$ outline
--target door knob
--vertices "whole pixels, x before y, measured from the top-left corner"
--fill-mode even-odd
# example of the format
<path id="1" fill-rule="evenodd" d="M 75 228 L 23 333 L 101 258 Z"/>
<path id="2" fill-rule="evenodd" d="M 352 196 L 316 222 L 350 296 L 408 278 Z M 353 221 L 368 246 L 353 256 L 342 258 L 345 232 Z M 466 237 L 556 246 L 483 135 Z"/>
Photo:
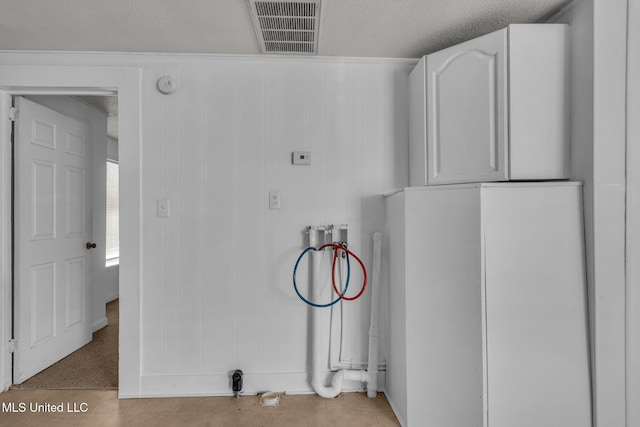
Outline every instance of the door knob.
<path id="1" fill-rule="evenodd" d="M 96 243 L 88 242 L 86 244 L 86 248 L 89 250 L 93 248 L 96 248 Z"/>

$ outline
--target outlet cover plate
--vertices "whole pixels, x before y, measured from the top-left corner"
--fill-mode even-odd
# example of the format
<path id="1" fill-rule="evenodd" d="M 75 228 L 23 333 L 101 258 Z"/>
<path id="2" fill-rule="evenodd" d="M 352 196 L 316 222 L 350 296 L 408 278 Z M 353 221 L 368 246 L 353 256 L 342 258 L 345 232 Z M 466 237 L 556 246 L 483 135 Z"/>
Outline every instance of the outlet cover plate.
<path id="1" fill-rule="evenodd" d="M 273 191 L 269 192 L 269 209 L 272 210 L 279 210 L 280 208 L 280 192 L 278 191 Z"/>

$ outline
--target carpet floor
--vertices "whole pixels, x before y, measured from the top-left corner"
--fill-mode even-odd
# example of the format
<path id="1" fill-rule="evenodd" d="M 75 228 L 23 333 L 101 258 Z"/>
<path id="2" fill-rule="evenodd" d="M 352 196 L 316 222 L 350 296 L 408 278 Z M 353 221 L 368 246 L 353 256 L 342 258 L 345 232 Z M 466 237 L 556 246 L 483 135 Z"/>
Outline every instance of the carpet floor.
<path id="1" fill-rule="evenodd" d="M 118 387 L 118 341 L 119 319 L 119 300 L 115 300 L 107 304 L 106 311 L 108 326 L 96 331 L 91 342 L 21 384 L 13 386 L 13 388 L 30 389 L 109 389 Z"/>

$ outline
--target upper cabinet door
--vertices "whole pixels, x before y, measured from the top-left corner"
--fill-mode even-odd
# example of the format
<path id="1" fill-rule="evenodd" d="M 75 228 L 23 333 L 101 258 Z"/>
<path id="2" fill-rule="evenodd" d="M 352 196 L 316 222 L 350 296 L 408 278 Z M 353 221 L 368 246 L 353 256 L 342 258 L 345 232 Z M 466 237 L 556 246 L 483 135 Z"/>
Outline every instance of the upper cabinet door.
<path id="1" fill-rule="evenodd" d="M 427 56 L 426 83 L 427 109 L 427 185 L 470 182 L 499 181 L 508 179 L 508 138 L 507 71 L 507 29 L 503 29 L 432 54 Z"/>

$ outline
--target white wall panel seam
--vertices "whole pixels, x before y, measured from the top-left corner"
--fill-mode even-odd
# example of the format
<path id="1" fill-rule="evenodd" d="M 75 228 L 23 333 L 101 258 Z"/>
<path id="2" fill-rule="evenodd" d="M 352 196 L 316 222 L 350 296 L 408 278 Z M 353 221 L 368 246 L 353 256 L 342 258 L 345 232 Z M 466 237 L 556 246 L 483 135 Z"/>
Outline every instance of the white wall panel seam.
<path id="1" fill-rule="evenodd" d="M 200 366 L 200 372 L 204 373 L 204 340 L 205 326 L 204 321 L 205 317 L 204 312 L 204 285 L 205 281 L 204 272 L 204 237 L 204 225 L 205 221 L 204 196 L 204 146 L 205 142 L 204 135 L 204 97 L 202 94 L 200 97 L 200 182 L 199 200 L 200 206 L 200 214 L 202 218 L 200 224 L 200 235 L 201 237 L 199 254 L 201 259 L 200 264 L 200 273 L 201 281 L 200 288 L 201 322 L 200 341 L 201 339 Z M 204 74 L 204 66 L 201 62 L 200 67 L 201 93 L 204 90 L 205 85 Z"/>
<path id="2" fill-rule="evenodd" d="M 162 342 L 160 343 L 161 353 L 161 361 L 160 368 L 163 373 L 165 369 L 165 360 L 164 343 L 166 339 L 165 336 L 165 297 L 166 277 L 165 272 L 163 267 L 160 274 L 161 280 L 160 288 L 161 290 L 161 325 L 160 323 Z M 166 149 L 167 141 L 166 120 L 163 119 L 166 117 L 166 101 L 164 98 L 162 101 L 162 148 L 162 174 L 161 172 L 162 181 L 161 185 L 162 191 L 161 197 L 166 198 L 166 177 L 165 179 L 167 168 Z M 162 220 L 161 260 L 163 261 L 162 266 L 166 265 L 165 261 L 166 257 L 166 234 L 167 222 Z M 163 75 L 166 73 L 164 66 L 162 69 Z"/>
<path id="3" fill-rule="evenodd" d="M 277 146 L 278 141 L 277 128 L 277 102 L 278 78 L 277 67 L 273 64 L 267 64 L 265 71 L 266 79 L 264 84 L 265 96 L 264 101 L 265 105 L 264 116 L 266 144 L 265 155 L 265 182 L 267 186 L 263 194 L 267 197 L 267 191 L 278 190 L 278 169 L 277 165 L 279 158 Z M 273 319 L 278 317 L 278 301 L 279 297 L 278 288 L 279 281 L 277 276 L 279 235 L 278 231 L 279 211 L 270 210 L 264 205 L 263 215 L 267 227 L 263 230 L 264 238 L 263 242 L 264 252 L 268 260 L 265 264 L 267 271 L 267 293 L 263 297 L 264 302 L 263 325 L 273 324 Z M 267 372 L 277 372 L 278 359 L 277 350 L 277 340 L 279 328 L 263 328 L 264 364 Z"/>
<path id="4" fill-rule="evenodd" d="M 262 207 L 264 204 L 264 199 L 267 194 L 266 184 L 267 178 L 267 164 L 266 166 L 267 153 L 265 137 L 265 117 L 267 109 L 266 106 L 266 94 L 265 83 L 266 75 L 265 64 L 262 64 L 261 70 L 262 72 L 262 81 L 261 85 L 262 93 L 262 122 L 261 126 L 262 132 L 262 148 L 263 152 L 262 167 Z M 268 277 L 265 270 L 264 240 L 265 232 L 265 216 L 264 213 L 260 215 L 261 226 L 260 227 L 262 237 L 261 248 L 264 248 L 261 252 L 261 296 L 260 300 L 261 304 L 261 316 L 263 324 L 267 324 L 265 317 L 265 284 L 268 284 L 268 278 L 266 281 L 264 277 Z M 261 371 L 265 372 L 265 345 L 264 332 L 261 335 L 261 359 Z M 260 210 L 264 212 L 264 207 Z"/>
<path id="5" fill-rule="evenodd" d="M 237 289 L 238 285 L 238 261 L 237 263 L 238 255 L 238 186 L 239 176 L 238 153 L 238 126 L 239 120 L 238 111 L 239 99 L 238 95 L 239 87 L 239 64 L 236 64 L 235 69 L 235 131 L 234 150 L 235 156 L 234 160 L 235 166 L 235 205 L 234 214 L 235 218 L 234 237 L 234 269 L 235 273 L 234 294 L 235 296 L 234 301 L 235 307 L 234 309 L 236 338 L 235 343 L 235 361 L 234 365 L 238 365 L 238 338 L 237 334 L 238 328 L 238 293 Z"/>
<path id="6" fill-rule="evenodd" d="M 355 139 L 351 141 L 351 137 L 348 127 L 346 133 L 346 138 L 347 147 L 345 151 L 345 167 L 346 171 L 344 185 L 345 208 L 344 217 L 344 222 L 349 225 L 349 212 L 351 211 L 350 194 L 350 182 L 349 178 L 350 172 L 350 162 L 349 149 Z M 341 362 L 343 361 L 346 344 L 345 328 L 344 326 L 346 314 L 344 300 L 338 303 L 340 306 L 340 343 L 338 351 L 338 361 Z M 346 108 L 347 120 L 351 126 L 349 115 L 351 111 L 352 102 L 351 89 L 351 78 L 352 68 L 351 64 L 347 64 L 347 97 Z M 350 231 L 348 235 L 349 245 L 352 245 L 354 233 L 354 225 L 352 222 Z"/>
<path id="7" fill-rule="evenodd" d="M 203 326 L 200 297 L 202 286 L 201 266 L 202 262 L 201 244 L 202 238 L 201 230 L 203 220 L 201 191 L 200 183 L 203 173 L 199 156 L 202 145 L 200 130 L 201 126 L 200 97 L 202 97 L 201 64 L 189 64 L 184 66 L 184 83 L 180 91 L 183 103 L 180 115 L 182 130 L 180 137 L 184 143 L 184 153 L 185 157 L 182 161 L 181 181 L 180 186 L 183 197 L 181 208 L 185 211 L 181 218 L 181 237 L 182 243 L 180 247 L 181 259 L 181 326 L 180 332 L 182 345 L 181 352 L 181 372 L 197 373 L 202 368 L 196 365 L 201 361 L 202 341 L 201 330 Z"/>
<path id="8" fill-rule="evenodd" d="M 204 121 L 204 97 L 203 95 L 204 85 L 203 62 L 198 65 L 199 71 L 199 109 L 199 132 L 200 150 L 199 154 L 200 158 L 200 168 L 199 172 L 200 188 L 198 192 L 199 196 L 198 198 L 200 222 L 200 228 L 199 232 L 200 244 L 198 255 L 200 264 L 198 269 L 199 273 L 200 308 L 199 325 L 200 329 L 199 344 L 199 355 L 198 359 L 200 363 L 198 371 L 201 373 L 203 372 L 203 346 L 204 342 L 203 338 L 204 332 L 204 306 L 203 302 L 204 286 L 205 279 L 203 275 L 204 255 L 203 257 L 204 241 L 203 236 L 205 217 L 204 212 L 203 193 L 204 161 L 203 163 L 204 141 L 203 125 Z"/>
<path id="9" fill-rule="evenodd" d="M 360 135 L 358 157 L 360 169 L 358 174 L 359 182 L 357 182 L 358 188 L 358 200 L 357 204 L 359 211 L 357 217 L 360 219 L 359 224 L 359 246 L 357 250 L 364 263 L 367 255 L 363 252 L 365 245 L 365 228 L 362 219 L 364 218 L 363 214 L 364 210 L 364 178 L 366 166 L 364 161 L 365 153 L 371 149 L 365 140 L 365 130 L 367 126 L 365 124 L 366 99 L 368 92 L 365 87 L 364 83 L 365 67 L 361 63 L 359 66 L 360 82 L 361 80 L 360 95 L 361 98 L 359 111 L 360 125 Z M 346 330 L 350 334 L 354 336 L 354 339 L 350 339 L 346 342 L 352 343 L 364 339 L 359 334 L 351 330 Z M 353 345 L 349 355 L 351 360 L 353 360 L 353 355 L 358 353 L 358 346 Z M 363 312 L 360 309 L 360 319 L 361 321 Z M 358 300 L 361 306 L 364 300 Z M 355 307 L 351 307 L 355 312 Z"/>
<path id="10" fill-rule="evenodd" d="M 161 275 L 162 279 L 162 317 L 161 361 L 161 372 L 165 373 L 171 370 L 171 361 L 177 360 L 177 343 L 171 339 L 177 337 L 177 333 L 174 337 L 170 325 L 176 326 L 170 317 L 174 311 L 169 309 L 176 299 L 170 297 L 171 282 L 172 276 L 169 271 L 170 259 L 177 249 L 175 245 L 168 246 L 172 242 L 171 237 L 175 235 L 175 223 L 177 215 L 177 210 L 172 219 L 162 221 L 162 230 L 163 238 Z M 179 141 L 174 141 L 173 145 L 170 145 L 171 136 L 176 129 L 176 125 L 170 125 L 167 117 L 173 107 L 169 102 L 168 97 L 164 97 L 159 100 L 162 105 L 162 124 L 161 128 L 163 149 L 165 153 L 162 168 L 162 197 L 172 198 L 173 193 L 168 186 L 168 177 L 177 170 L 176 158 L 169 154 L 179 150 Z M 156 74 L 147 69 L 145 71 L 155 79 Z M 168 72 L 164 66 L 160 71 L 163 75 Z M 179 79 L 179 72 L 175 73 L 174 78 Z M 173 203 L 177 209 L 177 198 Z M 176 353 L 169 354 L 170 348 Z M 153 326 L 143 325 L 143 328 Z M 174 160 L 169 163 L 168 159 Z"/>
<path id="11" fill-rule="evenodd" d="M 350 226 L 349 235 L 352 250 L 361 255 L 363 237 L 362 236 L 363 229 L 361 220 L 362 216 L 363 180 L 363 171 L 365 166 L 363 160 L 364 154 L 366 149 L 364 140 L 365 130 L 365 91 L 364 84 L 365 76 L 363 64 L 358 64 L 351 67 L 352 81 L 356 85 L 351 87 L 354 96 L 350 99 L 348 111 L 353 115 L 353 141 L 347 141 L 351 150 L 347 149 L 347 168 L 349 172 L 346 187 L 346 193 L 348 200 L 347 222 Z M 353 341 L 361 339 L 358 335 L 352 334 L 352 330 L 345 326 L 352 324 L 352 320 L 358 322 L 357 313 L 354 304 L 348 304 L 344 303 L 342 319 L 343 323 L 342 329 L 341 361 L 353 360 L 353 350 L 356 346 Z M 357 269 L 352 272 L 353 283 L 359 283 L 361 275 Z M 347 356 L 351 356 L 348 360 Z"/>
<path id="12" fill-rule="evenodd" d="M 312 117 L 311 116 L 311 66 L 307 66 L 307 87 L 306 96 L 308 101 L 307 106 L 307 119 L 308 121 L 306 129 L 306 150 L 310 151 L 311 144 L 310 131 Z M 310 166 L 307 169 L 307 194 L 311 194 L 312 188 L 312 175 L 310 171 Z M 311 201 L 312 197 L 307 198 L 307 209 L 306 222 L 309 223 L 309 218 L 311 218 Z"/>
<path id="13" fill-rule="evenodd" d="M 323 122 L 322 155 L 323 162 L 322 165 L 322 178 L 323 186 L 322 197 L 323 215 L 326 221 L 327 209 L 326 186 L 327 169 L 326 171 L 328 152 L 327 154 L 326 146 L 328 142 L 327 131 L 327 92 L 327 65 L 323 63 L 323 114 L 322 118 Z"/>
<path id="14" fill-rule="evenodd" d="M 383 113 L 383 140 L 382 142 L 383 146 L 381 163 L 382 171 L 382 187 L 380 190 L 381 194 L 385 193 L 386 180 L 387 172 L 387 166 L 384 160 L 388 157 L 387 155 L 388 141 L 387 139 L 389 130 L 388 125 L 389 116 L 388 107 L 391 102 L 389 95 L 388 90 L 385 90 L 383 94 L 383 104 L 385 107 Z"/>
<path id="15" fill-rule="evenodd" d="M 180 368 L 180 357 L 181 351 L 180 328 L 180 317 L 182 278 L 181 270 L 179 267 L 181 265 L 182 257 L 180 241 L 181 241 L 182 231 L 180 216 L 182 216 L 180 200 L 177 204 L 178 210 L 178 216 L 177 220 L 178 224 L 178 233 L 176 245 L 178 249 L 177 253 L 178 257 L 177 262 L 178 268 L 177 275 L 177 316 L 176 320 L 177 324 L 176 330 L 177 356 L 177 362 L 176 367 L 179 372 Z M 181 185 L 182 167 L 181 168 L 182 147 L 184 147 L 184 142 L 181 137 L 182 131 L 182 121 L 178 119 L 178 129 L 177 134 L 179 139 L 180 149 L 177 151 L 180 153 L 180 157 L 177 161 L 178 171 L 178 181 L 177 185 L 179 190 Z M 178 109 L 177 107 L 178 113 L 182 111 L 181 95 L 177 97 Z M 182 75 L 182 69 L 178 66 L 179 73 Z M 178 93 L 182 94 L 182 90 Z"/>
<path id="16" fill-rule="evenodd" d="M 177 298 L 175 303 L 175 319 L 176 323 L 175 330 L 175 336 L 173 340 L 175 347 L 172 351 L 175 351 L 175 363 L 172 368 L 173 372 L 177 372 L 179 367 L 180 341 L 179 343 L 180 334 L 179 309 L 180 305 L 179 301 L 181 281 L 181 273 L 179 267 L 181 261 L 180 244 L 181 237 L 180 228 L 180 217 L 182 214 L 180 207 L 181 198 L 179 189 L 181 172 L 181 162 L 183 142 L 180 138 L 181 132 L 181 121 L 178 120 L 176 125 L 175 134 L 176 139 L 175 143 L 177 144 L 176 150 L 177 158 L 174 160 L 176 169 L 175 171 L 176 187 L 178 187 L 176 204 L 177 212 L 174 212 L 174 226 L 177 231 L 176 240 L 174 244 L 176 257 L 174 263 L 177 266 L 175 276 L 175 289 L 174 294 Z M 176 99 L 175 115 L 178 115 L 182 108 L 182 104 L 179 95 Z M 176 64 L 175 68 L 179 79 L 182 75 L 179 64 Z"/>
<path id="17" fill-rule="evenodd" d="M 282 90 L 280 77 L 281 71 L 281 64 L 278 62 L 276 77 L 278 90 L 277 91 L 276 112 L 277 134 L 277 143 L 276 170 L 277 188 L 280 188 L 281 184 L 280 177 L 280 139 L 281 135 L 280 122 L 280 108 L 281 102 L 280 95 Z M 277 273 L 277 282 L 275 288 L 277 293 L 277 297 L 276 301 L 277 305 L 277 318 L 280 318 L 280 292 L 279 292 L 281 276 L 281 266 L 278 262 Z M 281 217 L 278 212 L 277 219 L 278 217 L 277 226 L 277 253 L 281 253 L 281 241 L 280 237 L 281 223 Z M 277 328 L 277 348 L 280 348 L 280 327 Z M 276 356 L 277 362 L 277 372 L 281 372 L 280 358 Z"/>
<path id="18" fill-rule="evenodd" d="M 183 326 L 182 317 L 182 309 L 184 300 L 183 296 L 184 284 L 184 271 L 181 267 L 185 257 L 184 257 L 182 244 L 184 240 L 183 237 L 185 233 L 184 229 L 183 214 L 187 211 L 182 207 L 186 195 L 182 190 L 184 183 L 183 175 L 184 171 L 182 166 L 183 158 L 186 155 L 185 150 L 188 141 L 183 136 L 184 128 L 182 118 L 182 114 L 184 107 L 182 100 L 184 95 L 184 85 L 187 75 L 183 68 L 185 64 L 178 64 L 180 74 L 185 77 L 182 80 L 183 86 L 178 94 L 178 136 L 180 143 L 180 159 L 178 163 L 178 183 L 177 185 L 181 198 L 178 208 L 180 214 L 178 220 L 178 240 L 177 244 L 178 252 L 178 283 L 177 294 L 178 298 L 177 309 L 177 326 L 176 330 L 178 349 L 176 373 L 184 373 L 182 367 L 183 361 L 182 357 L 183 351 L 183 337 L 182 330 Z"/>

